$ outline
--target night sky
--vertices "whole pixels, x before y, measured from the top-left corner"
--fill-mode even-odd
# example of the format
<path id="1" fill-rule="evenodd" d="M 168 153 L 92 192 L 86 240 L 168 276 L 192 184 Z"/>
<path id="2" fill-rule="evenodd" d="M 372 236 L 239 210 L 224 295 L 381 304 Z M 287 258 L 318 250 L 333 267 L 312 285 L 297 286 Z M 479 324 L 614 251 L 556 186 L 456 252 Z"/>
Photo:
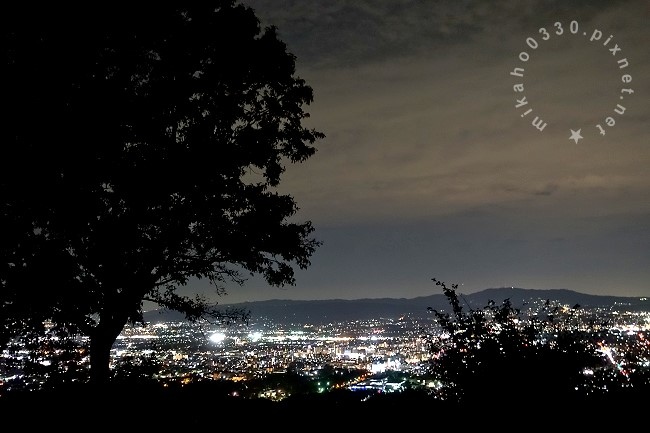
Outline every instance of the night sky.
<path id="1" fill-rule="evenodd" d="M 311 220 L 316 228 L 314 236 L 323 242 L 312 258 L 311 268 L 297 272 L 296 286 L 273 288 L 254 276 L 243 286 L 227 286 L 228 295 L 214 298 L 221 304 L 270 299 L 309 299 L 410 298 L 441 293 L 430 278 L 459 284 L 462 294 L 493 287 L 513 286 L 534 289 L 563 288 L 591 294 L 650 296 L 650 49 L 650 1 L 417 1 L 373 0 L 308 1 L 248 0 L 264 25 L 276 25 L 280 36 L 297 59 L 297 74 L 314 89 L 314 103 L 304 108 L 312 115 L 305 123 L 328 136 L 317 143 L 317 154 L 302 164 L 289 166 L 279 189 L 294 196 L 300 208 L 297 220 Z M 208 284 L 199 281 L 191 283 L 187 290 L 213 293 Z"/>

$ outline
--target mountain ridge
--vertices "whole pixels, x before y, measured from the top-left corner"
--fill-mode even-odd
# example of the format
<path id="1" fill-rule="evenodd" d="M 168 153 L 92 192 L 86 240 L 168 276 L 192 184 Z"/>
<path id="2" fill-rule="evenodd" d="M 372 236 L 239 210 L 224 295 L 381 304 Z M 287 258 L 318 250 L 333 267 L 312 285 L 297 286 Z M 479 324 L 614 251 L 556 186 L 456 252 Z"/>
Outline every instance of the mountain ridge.
<path id="1" fill-rule="evenodd" d="M 384 318 L 397 318 L 407 315 L 415 317 L 423 317 L 430 315 L 429 308 L 443 311 L 449 308 L 448 300 L 442 293 L 410 298 L 373 298 L 304 300 L 276 299 L 228 304 L 218 304 L 223 309 L 247 310 L 253 320 L 263 318 L 279 323 L 309 323 L 313 324 Z M 465 308 L 480 308 L 493 301 L 498 305 L 508 299 L 515 308 L 520 308 L 533 302 L 547 300 L 570 306 L 578 305 L 584 308 L 604 308 L 612 310 L 650 311 L 650 298 L 640 297 L 586 294 L 568 289 L 532 289 L 508 287 L 488 288 L 468 294 L 457 292 Z M 148 322 L 177 321 L 185 319 L 180 313 L 163 310 L 155 310 L 144 314 L 144 319 Z"/>

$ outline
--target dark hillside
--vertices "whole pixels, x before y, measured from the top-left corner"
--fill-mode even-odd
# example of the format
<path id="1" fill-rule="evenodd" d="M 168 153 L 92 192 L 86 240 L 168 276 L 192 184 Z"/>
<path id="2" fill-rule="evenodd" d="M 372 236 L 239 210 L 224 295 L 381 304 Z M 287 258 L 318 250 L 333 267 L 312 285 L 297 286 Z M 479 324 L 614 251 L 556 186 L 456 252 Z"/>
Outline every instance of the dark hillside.
<path id="1" fill-rule="evenodd" d="M 312 324 L 388 318 L 398 319 L 404 316 L 424 318 L 429 316 L 428 306 L 441 311 L 450 307 L 447 300 L 441 293 L 429 296 L 412 298 L 388 298 L 345 300 L 340 299 L 307 301 L 293 300 L 272 300 L 223 305 L 225 307 L 241 308 L 250 311 L 252 319 L 265 318 L 282 324 L 299 323 L 312 323 Z M 584 308 L 601 308 L 613 310 L 650 311 L 650 300 L 636 297 L 603 296 L 591 295 L 564 289 L 529 289 L 509 288 L 491 288 L 470 294 L 460 294 L 461 300 L 466 303 L 467 308 L 480 308 L 494 300 L 498 305 L 508 298 L 515 308 L 520 308 L 547 300 L 558 302 L 563 305 L 572 306 L 577 304 Z M 183 320 L 183 316 L 173 312 L 157 311 L 145 312 L 145 320 L 152 322 Z"/>

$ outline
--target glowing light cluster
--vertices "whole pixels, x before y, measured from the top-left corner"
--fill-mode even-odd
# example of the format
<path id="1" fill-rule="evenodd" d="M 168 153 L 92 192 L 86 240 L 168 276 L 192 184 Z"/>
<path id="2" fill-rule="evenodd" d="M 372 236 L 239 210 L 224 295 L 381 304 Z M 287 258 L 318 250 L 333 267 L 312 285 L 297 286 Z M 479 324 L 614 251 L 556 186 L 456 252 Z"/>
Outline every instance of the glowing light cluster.
<path id="1" fill-rule="evenodd" d="M 212 334 L 209 338 L 213 343 L 219 343 L 223 341 L 226 337 L 225 334 L 217 332 L 217 333 Z"/>

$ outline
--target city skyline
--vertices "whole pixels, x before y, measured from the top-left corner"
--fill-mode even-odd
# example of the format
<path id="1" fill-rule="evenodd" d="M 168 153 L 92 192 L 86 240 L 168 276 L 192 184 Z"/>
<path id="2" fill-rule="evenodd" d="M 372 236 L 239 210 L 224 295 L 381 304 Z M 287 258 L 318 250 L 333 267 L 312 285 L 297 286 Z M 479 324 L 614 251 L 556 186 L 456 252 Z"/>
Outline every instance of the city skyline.
<path id="1" fill-rule="evenodd" d="M 297 73 L 314 89 L 314 102 L 306 108 L 309 124 L 327 136 L 316 144 L 317 152 L 308 162 L 288 167 L 279 190 L 294 196 L 300 209 L 295 218 L 314 222 L 314 236 L 324 244 L 313 255 L 309 269 L 296 271 L 296 286 L 273 288 L 253 276 L 243 286 L 227 285 L 227 296 L 212 298 L 221 304 L 270 299 L 346 299 L 424 296 L 437 293 L 431 277 L 459 284 L 460 291 L 470 293 L 491 287 L 564 288 L 590 294 L 650 297 L 650 148 L 648 81 L 650 69 L 647 53 L 649 9 L 646 1 L 587 2 L 419 2 L 308 2 L 251 0 L 243 3 L 252 7 L 264 25 L 276 25 L 279 36 L 296 57 Z M 186 290 L 213 296 L 208 282 L 191 281 Z"/>

